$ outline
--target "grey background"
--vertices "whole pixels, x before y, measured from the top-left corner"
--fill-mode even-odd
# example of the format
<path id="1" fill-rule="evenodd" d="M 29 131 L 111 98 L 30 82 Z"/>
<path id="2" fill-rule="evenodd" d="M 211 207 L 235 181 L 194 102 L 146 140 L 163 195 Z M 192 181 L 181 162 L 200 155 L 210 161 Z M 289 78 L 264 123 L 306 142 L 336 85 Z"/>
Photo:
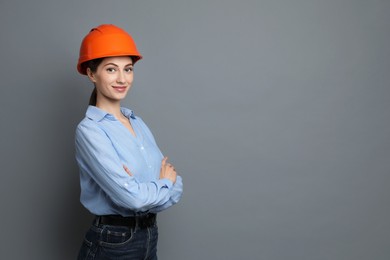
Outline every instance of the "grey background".
<path id="1" fill-rule="evenodd" d="M 0 5 L 0 28 L 1 208 L 0 259 L 74 259 L 92 217 L 79 203 L 78 171 L 75 164 L 73 142 L 75 126 L 83 117 L 92 88 L 87 79 L 77 74 L 75 67 L 81 40 L 92 27 L 104 23 L 115 23 L 131 33 L 145 58 L 136 65 L 135 84 L 124 105 L 130 107 L 149 124 L 163 152 L 169 156 L 184 178 L 185 192 L 180 204 L 159 215 L 160 236 L 159 259 L 176 259 L 359 260 L 386 260 L 390 258 L 390 184 L 390 124 L 389 120 L 390 108 L 390 0 L 270 0 L 126 1 L 76 0 L 66 1 L 2 1 Z"/>

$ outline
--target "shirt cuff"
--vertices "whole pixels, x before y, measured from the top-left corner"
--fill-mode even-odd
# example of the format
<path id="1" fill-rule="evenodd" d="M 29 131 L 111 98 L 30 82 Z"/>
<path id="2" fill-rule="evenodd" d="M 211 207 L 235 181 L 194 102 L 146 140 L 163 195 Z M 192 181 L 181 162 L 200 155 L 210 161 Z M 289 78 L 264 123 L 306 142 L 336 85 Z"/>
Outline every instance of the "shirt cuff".
<path id="1" fill-rule="evenodd" d="M 163 179 L 158 180 L 162 183 L 163 188 L 165 186 L 166 188 L 171 189 L 173 185 L 173 182 L 171 180 L 163 178 Z"/>

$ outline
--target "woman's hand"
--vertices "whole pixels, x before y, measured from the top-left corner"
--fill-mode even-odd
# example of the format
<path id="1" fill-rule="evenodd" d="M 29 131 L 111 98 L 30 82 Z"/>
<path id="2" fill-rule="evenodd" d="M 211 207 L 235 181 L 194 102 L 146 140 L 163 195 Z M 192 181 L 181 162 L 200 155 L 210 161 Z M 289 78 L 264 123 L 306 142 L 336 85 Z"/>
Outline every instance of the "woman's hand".
<path id="1" fill-rule="evenodd" d="M 166 178 L 172 181 L 172 183 L 175 183 L 176 181 L 177 174 L 175 168 L 171 164 L 167 162 L 168 157 L 164 157 L 162 160 L 161 168 L 160 173 L 160 179 Z"/>
<path id="2" fill-rule="evenodd" d="M 123 165 L 124 170 L 126 171 L 128 175 L 133 176 L 129 169 L 128 169 L 126 165 Z"/>
<path id="3" fill-rule="evenodd" d="M 168 158 L 169 157 L 164 157 L 162 160 L 162 162 L 160 172 L 160 179 L 166 178 L 172 181 L 172 183 L 175 183 L 176 181 L 177 174 L 175 169 L 172 164 L 171 164 L 167 162 Z M 132 174 L 126 165 L 123 165 L 123 167 L 126 172 L 129 176 L 133 176 Z"/>

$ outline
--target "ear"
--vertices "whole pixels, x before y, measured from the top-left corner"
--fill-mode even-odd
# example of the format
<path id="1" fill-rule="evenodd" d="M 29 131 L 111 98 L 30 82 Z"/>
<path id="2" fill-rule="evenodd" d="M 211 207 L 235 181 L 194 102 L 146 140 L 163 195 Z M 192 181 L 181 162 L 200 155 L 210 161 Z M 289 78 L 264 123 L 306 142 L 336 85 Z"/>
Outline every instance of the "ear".
<path id="1" fill-rule="evenodd" d="M 94 83 L 96 82 L 95 75 L 91 70 L 89 67 L 88 67 L 86 71 L 88 78 Z"/>

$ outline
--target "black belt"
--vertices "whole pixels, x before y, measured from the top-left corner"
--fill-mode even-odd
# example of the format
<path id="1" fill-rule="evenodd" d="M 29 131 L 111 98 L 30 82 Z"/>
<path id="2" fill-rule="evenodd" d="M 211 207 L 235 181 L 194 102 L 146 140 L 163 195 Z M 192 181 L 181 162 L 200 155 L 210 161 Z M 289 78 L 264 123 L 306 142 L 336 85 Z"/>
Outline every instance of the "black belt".
<path id="1" fill-rule="evenodd" d="M 118 215 L 107 215 L 97 216 L 95 222 L 98 226 L 100 224 L 107 225 L 120 226 L 124 226 L 132 228 L 138 227 L 143 228 L 147 228 L 155 225 L 156 221 L 156 214 L 148 213 L 148 214 L 141 216 L 129 217 L 125 217 Z"/>

